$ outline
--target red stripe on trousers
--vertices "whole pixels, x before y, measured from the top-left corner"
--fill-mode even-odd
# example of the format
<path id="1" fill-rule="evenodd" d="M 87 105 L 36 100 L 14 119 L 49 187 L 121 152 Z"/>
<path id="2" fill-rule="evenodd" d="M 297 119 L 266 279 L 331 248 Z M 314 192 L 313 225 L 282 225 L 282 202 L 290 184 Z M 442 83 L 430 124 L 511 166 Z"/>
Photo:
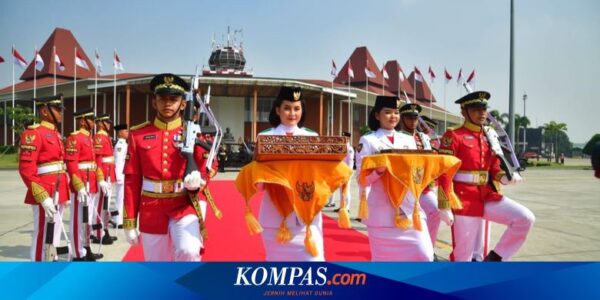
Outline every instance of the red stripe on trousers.
<path id="1" fill-rule="evenodd" d="M 451 261 L 455 261 L 454 254 L 455 245 L 454 230 L 454 225 L 452 225 L 451 228 L 452 247 L 452 250 L 450 254 L 449 259 Z"/>
<path id="2" fill-rule="evenodd" d="M 75 252 L 77 258 L 81 258 L 79 251 L 79 233 L 78 229 L 79 217 L 79 202 L 77 198 L 78 197 L 74 197 L 74 212 L 73 221 L 74 219 L 73 232 Z"/>
<path id="3" fill-rule="evenodd" d="M 101 215 L 103 202 L 103 198 L 104 198 L 102 193 L 99 193 L 99 198 L 97 208 L 96 207 L 97 212 L 96 223 L 94 224 L 101 224 Z M 96 231 L 96 235 L 98 239 L 101 239 L 102 235 L 102 229 L 97 229 Z"/>
<path id="4" fill-rule="evenodd" d="M 42 206 L 38 204 L 38 233 L 36 239 L 35 260 L 36 261 L 42 261 L 42 254 L 44 241 L 45 223 L 45 212 Z"/>

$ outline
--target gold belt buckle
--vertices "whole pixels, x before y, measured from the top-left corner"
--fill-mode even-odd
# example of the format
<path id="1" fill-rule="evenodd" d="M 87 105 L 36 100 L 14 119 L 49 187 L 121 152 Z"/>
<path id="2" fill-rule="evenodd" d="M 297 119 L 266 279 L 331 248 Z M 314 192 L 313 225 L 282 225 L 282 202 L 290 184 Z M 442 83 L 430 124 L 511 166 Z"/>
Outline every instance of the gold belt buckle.
<path id="1" fill-rule="evenodd" d="M 173 193 L 174 191 L 174 181 L 163 181 L 162 184 L 162 192 L 165 193 Z"/>
<path id="2" fill-rule="evenodd" d="M 480 173 L 479 176 L 479 180 L 478 184 L 481 185 L 485 185 L 483 184 L 487 183 L 487 174 L 485 173 Z"/>

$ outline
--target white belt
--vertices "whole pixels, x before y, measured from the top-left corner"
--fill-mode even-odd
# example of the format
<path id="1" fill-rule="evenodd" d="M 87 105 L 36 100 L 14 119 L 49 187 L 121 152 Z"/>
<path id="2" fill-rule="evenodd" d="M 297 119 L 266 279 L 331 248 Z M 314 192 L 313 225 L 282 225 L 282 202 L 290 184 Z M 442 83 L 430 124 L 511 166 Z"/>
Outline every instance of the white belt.
<path id="1" fill-rule="evenodd" d="M 109 156 L 105 157 L 102 157 L 102 162 L 105 163 L 114 163 L 115 161 L 115 160 L 114 156 Z"/>
<path id="2" fill-rule="evenodd" d="M 48 165 L 38 167 L 37 170 L 37 174 L 40 175 L 46 174 L 48 173 L 61 172 L 65 170 L 66 169 L 64 163 L 60 162 L 61 163 L 56 163 Z"/>
<path id="3" fill-rule="evenodd" d="M 184 185 L 182 181 L 176 181 L 172 180 L 168 181 L 156 181 L 145 178 L 143 178 L 142 189 L 147 192 L 156 193 L 178 193 L 184 191 Z"/>
<path id="4" fill-rule="evenodd" d="M 81 162 L 83 163 L 78 163 L 78 166 L 79 170 L 92 170 L 96 168 L 96 163 L 94 162 Z"/>
<path id="5" fill-rule="evenodd" d="M 475 185 L 483 185 L 487 184 L 488 180 L 488 172 L 486 171 L 458 171 L 455 175 L 453 179 L 453 181 L 470 184 Z"/>

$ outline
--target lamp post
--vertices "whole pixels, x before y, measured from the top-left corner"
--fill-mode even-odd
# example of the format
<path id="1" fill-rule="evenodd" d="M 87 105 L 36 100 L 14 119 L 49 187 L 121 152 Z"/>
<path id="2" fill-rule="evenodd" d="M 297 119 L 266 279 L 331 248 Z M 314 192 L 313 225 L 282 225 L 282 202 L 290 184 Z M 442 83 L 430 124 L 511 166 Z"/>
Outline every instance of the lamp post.
<path id="1" fill-rule="evenodd" d="M 527 125 L 525 121 L 523 124 L 524 128 L 523 137 L 523 153 L 525 153 L 527 148 L 526 145 L 526 135 Z M 524 113 L 523 112 L 524 120 L 526 117 L 526 105 L 527 95 L 524 91 L 523 97 Z"/>

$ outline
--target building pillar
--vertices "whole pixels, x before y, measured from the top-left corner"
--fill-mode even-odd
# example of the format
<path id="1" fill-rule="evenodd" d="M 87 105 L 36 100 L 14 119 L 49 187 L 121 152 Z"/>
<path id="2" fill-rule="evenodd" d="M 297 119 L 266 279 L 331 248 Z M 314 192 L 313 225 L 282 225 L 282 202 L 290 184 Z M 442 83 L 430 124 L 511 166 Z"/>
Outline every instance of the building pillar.
<path id="1" fill-rule="evenodd" d="M 323 107 L 324 97 L 323 92 L 320 93 L 319 106 L 319 135 L 323 135 L 323 115 L 324 111 Z"/>
<path id="2" fill-rule="evenodd" d="M 255 141 L 257 133 L 257 123 L 258 97 L 258 91 L 256 86 L 254 86 L 253 96 L 252 111 L 252 129 L 251 131 L 252 135 L 250 141 Z"/>
<path id="3" fill-rule="evenodd" d="M 126 97 L 125 116 L 125 122 L 126 124 L 130 124 L 130 105 L 131 89 L 130 85 L 127 85 L 126 88 Z"/>

